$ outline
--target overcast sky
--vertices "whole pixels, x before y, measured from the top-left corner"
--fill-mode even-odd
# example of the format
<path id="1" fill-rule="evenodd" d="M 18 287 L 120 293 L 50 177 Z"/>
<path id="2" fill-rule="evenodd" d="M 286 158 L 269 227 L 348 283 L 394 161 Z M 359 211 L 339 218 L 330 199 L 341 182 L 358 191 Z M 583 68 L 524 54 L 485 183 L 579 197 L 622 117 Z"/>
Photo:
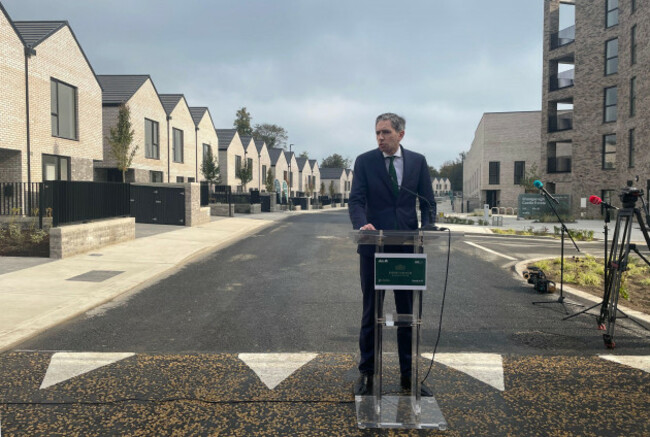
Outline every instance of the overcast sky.
<path id="1" fill-rule="evenodd" d="M 484 112 L 539 110 L 541 106 L 543 0 L 411 0 L 405 1 L 279 0 L 0 0 L 13 20 L 68 20 L 97 74 L 150 74 L 160 93 L 183 93 L 191 106 L 208 106 L 216 128 L 232 128 L 236 110 L 244 105 L 252 116 L 252 123 L 274 123 L 285 128 L 297 154 L 304 151 L 319 162 L 334 152 L 352 160 L 360 153 L 375 147 L 374 118 L 382 112 L 395 112 L 407 118 L 406 133 L 402 145 L 425 154 L 430 165 L 439 168 L 443 162 L 456 159 L 460 152 L 469 150 L 477 126 Z"/>

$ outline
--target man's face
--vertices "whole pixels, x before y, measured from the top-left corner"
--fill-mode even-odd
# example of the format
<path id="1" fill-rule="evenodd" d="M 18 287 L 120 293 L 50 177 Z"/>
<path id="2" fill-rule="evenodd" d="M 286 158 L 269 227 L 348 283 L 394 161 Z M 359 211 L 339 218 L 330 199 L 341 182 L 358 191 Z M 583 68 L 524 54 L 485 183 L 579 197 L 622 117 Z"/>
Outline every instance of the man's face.
<path id="1" fill-rule="evenodd" d="M 389 155 L 393 155 L 397 152 L 400 143 L 404 136 L 405 132 L 403 131 L 397 132 L 392 126 L 391 122 L 387 120 L 382 120 L 376 124 L 376 136 L 379 149 L 383 152 Z"/>

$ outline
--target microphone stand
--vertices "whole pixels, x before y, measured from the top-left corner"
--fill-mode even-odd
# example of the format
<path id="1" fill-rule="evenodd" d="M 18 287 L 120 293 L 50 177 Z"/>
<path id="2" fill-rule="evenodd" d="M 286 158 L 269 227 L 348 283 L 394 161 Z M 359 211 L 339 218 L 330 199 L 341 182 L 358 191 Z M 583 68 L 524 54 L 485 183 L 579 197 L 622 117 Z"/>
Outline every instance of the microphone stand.
<path id="1" fill-rule="evenodd" d="M 607 279 L 608 271 L 607 267 L 608 253 L 608 225 L 610 222 L 610 207 L 605 207 L 604 232 L 604 284 L 607 284 Z M 567 320 L 582 314 L 586 313 L 590 310 L 602 305 L 599 302 L 583 310 L 570 315 L 563 318 L 562 320 Z M 599 330 L 604 330 L 603 326 L 599 324 Z"/>
<path id="2" fill-rule="evenodd" d="M 421 227 L 421 230 L 437 231 L 441 231 L 448 230 L 447 228 L 439 227 L 435 225 L 435 218 L 433 215 L 433 209 L 432 205 L 428 199 L 421 195 L 407 188 L 402 185 L 397 184 L 400 189 L 403 189 L 410 194 L 414 195 L 419 199 L 425 201 L 428 206 L 429 221 L 428 224 Z"/>
<path id="3" fill-rule="evenodd" d="M 558 303 L 562 305 L 567 315 L 570 314 L 565 305 L 565 304 L 583 307 L 581 304 L 569 301 L 565 299 L 563 292 L 564 255 L 564 249 L 565 233 L 568 235 L 577 251 L 581 253 L 575 241 L 569 232 L 565 225 L 548 195 L 543 190 L 539 190 L 557 218 L 561 226 L 561 266 L 560 289 L 560 295 L 556 301 L 539 301 L 533 302 L 533 305 Z"/>

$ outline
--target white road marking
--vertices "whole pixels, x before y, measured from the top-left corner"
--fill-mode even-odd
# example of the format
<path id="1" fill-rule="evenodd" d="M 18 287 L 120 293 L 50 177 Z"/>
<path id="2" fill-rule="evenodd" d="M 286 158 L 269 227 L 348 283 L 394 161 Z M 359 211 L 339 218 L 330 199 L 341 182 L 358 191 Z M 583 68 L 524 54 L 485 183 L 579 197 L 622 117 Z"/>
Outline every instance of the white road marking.
<path id="1" fill-rule="evenodd" d="M 297 370 L 315 358 L 319 354 L 313 353 L 243 353 L 238 355 L 239 359 L 249 366 L 269 389 L 272 390 L 284 380 Z"/>
<path id="2" fill-rule="evenodd" d="M 507 259 L 515 261 L 517 259 L 497 252 L 485 247 L 479 245 L 475 243 L 467 241 L 465 241 L 465 243 L 472 246 L 485 251 L 496 255 Z"/>
<path id="3" fill-rule="evenodd" d="M 505 390 L 503 366 L 503 360 L 501 355 L 488 353 L 437 353 L 435 361 L 464 373 L 501 391 Z M 433 354 L 422 354 L 423 357 L 430 360 Z"/>
<path id="4" fill-rule="evenodd" d="M 612 355 L 599 355 L 600 358 L 621 364 L 641 370 L 647 373 L 650 373 L 650 356 L 634 356 Z"/>
<path id="5" fill-rule="evenodd" d="M 99 368 L 133 356 L 135 353 L 105 353 L 83 352 L 76 353 L 66 352 L 58 352 L 53 355 L 41 385 L 39 389 L 44 389 L 77 376 L 84 374 Z"/>

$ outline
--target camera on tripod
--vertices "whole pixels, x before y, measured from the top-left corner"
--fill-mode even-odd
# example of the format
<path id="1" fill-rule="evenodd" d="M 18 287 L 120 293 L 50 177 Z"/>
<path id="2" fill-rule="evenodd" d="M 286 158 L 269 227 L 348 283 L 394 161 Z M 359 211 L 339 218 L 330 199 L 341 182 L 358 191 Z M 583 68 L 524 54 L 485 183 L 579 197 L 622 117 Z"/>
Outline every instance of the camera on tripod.
<path id="1" fill-rule="evenodd" d="M 556 291 L 555 282 L 548 280 L 544 272 L 540 269 L 536 267 L 530 266 L 528 271 L 523 271 L 523 276 L 529 284 L 532 284 L 534 289 L 539 293 L 551 293 Z"/>
<path id="2" fill-rule="evenodd" d="M 628 181 L 628 186 L 622 189 L 619 195 L 621 201 L 624 208 L 634 208 L 637 201 L 643 194 L 642 190 L 638 189 L 639 188 L 632 187 L 631 181 Z"/>

